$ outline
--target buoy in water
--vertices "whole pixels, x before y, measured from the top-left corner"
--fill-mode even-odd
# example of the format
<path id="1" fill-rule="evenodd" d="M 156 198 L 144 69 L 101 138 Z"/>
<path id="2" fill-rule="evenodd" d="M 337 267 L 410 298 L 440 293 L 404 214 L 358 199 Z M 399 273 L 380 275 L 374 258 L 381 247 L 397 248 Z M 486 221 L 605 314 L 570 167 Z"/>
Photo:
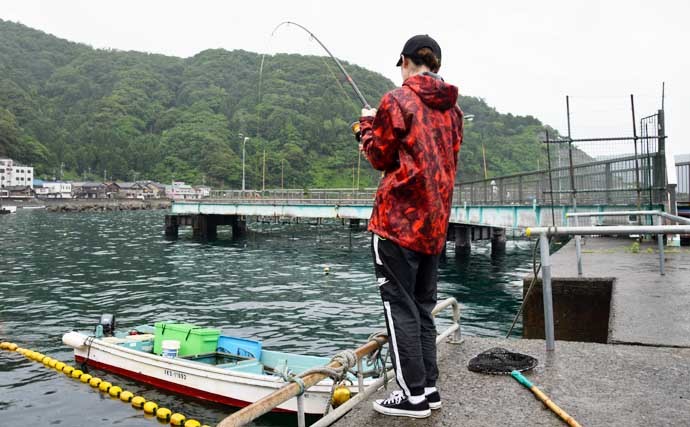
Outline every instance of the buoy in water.
<path id="1" fill-rule="evenodd" d="M 123 391 L 121 387 L 117 386 L 113 386 L 109 388 L 108 393 L 113 397 L 119 397 L 122 391 Z"/>
<path id="2" fill-rule="evenodd" d="M 133 408 L 138 409 L 143 409 L 144 405 L 147 403 L 144 397 L 140 396 L 134 396 L 131 400 L 131 404 Z"/>
<path id="3" fill-rule="evenodd" d="M 189 419 L 184 423 L 184 427 L 201 427 L 201 425 L 199 421 L 193 419 Z"/>
<path id="4" fill-rule="evenodd" d="M 92 387 L 96 388 L 97 387 L 101 384 L 102 380 L 101 379 L 96 377 L 92 377 L 89 381 L 89 385 Z"/>
<path id="5" fill-rule="evenodd" d="M 172 413 L 170 409 L 166 408 L 159 408 L 156 412 L 156 416 L 159 420 L 164 421 L 169 421 L 171 417 Z"/>
<path id="6" fill-rule="evenodd" d="M 65 363 L 61 362 L 57 362 L 54 367 L 54 369 L 58 371 L 62 371 L 62 370 L 66 365 Z"/>
<path id="7" fill-rule="evenodd" d="M 102 381 L 99 385 L 99 390 L 103 392 L 108 392 L 112 384 L 106 381 Z"/>
<path id="8" fill-rule="evenodd" d="M 89 374 L 84 374 L 79 378 L 82 383 L 89 383 L 89 382 L 92 378 L 93 377 Z"/>
<path id="9" fill-rule="evenodd" d="M 134 396 L 132 392 L 128 391 L 122 391 L 119 396 L 120 400 L 121 400 L 124 402 L 130 402 Z"/>
<path id="10" fill-rule="evenodd" d="M 143 409 L 145 413 L 150 414 L 154 414 L 158 411 L 158 406 L 155 402 L 149 401 L 143 405 Z"/>
<path id="11" fill-rule="evenodd" d="M 173 413 L 170 417 L 170 424 L 174 426 L 183 426 L 186 420 L 186 418 L 183 414 L 177 413 Z"/>
<path id="12" fill-rule="evenodd" d="M 71 375 L 71 374 L 74 370 L 74 368 L 72 366 L 66 365 L 62 370 L 63 373 L 67 375 Z"/>
<path id="13" fill-rule="evenodd" d="M 76 379 L 80 378 L 83 373 L 84 372 L 78 369 L 76 369 L 71 372 L 71 377 Z"/>
<path id="14" fill-rule="evenodd" d="M 324 266 L 324 274 L 327 275 L 330 273 L 330 269 L 327 265 L 325 268 Z"/>

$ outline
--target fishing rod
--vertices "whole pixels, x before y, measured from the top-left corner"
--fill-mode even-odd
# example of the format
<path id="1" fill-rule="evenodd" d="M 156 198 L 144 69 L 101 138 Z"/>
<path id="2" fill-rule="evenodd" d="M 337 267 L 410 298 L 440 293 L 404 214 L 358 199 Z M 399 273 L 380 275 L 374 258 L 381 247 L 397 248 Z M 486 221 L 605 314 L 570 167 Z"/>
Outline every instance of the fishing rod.
<path id="1" fill-rule="evenodd" d="M 368 109 L 371 108 L 369 104 L 355 82 L 339 61 L 321 41 L 309 30 L 305 27 L 297 23 L 290 21 L 284 21 L 277 25 L 272 32 L 271 35 L 272 37 L 280 27 L 284 25 L 294 25 L 308 33 L 312 39 L 314 39 L 326 52 L 335 63 L 355 92 L 357 96 L 363 105 L 363 107 Z"/>

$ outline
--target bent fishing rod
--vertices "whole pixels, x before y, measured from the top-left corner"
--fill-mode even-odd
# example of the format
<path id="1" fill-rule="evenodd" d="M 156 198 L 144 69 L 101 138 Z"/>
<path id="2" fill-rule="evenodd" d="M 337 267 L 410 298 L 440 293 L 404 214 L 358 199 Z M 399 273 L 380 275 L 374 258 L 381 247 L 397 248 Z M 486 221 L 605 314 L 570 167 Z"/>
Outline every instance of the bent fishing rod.
<path id="1" fill-rule="evenodd" d="M 308 33 L 310 37 L 314 39 L 326 52 L 335 63 L 355 92 L 357 96 L 363 105 L 363 107 L 368 109 L 372 107 L 370 105 L 367 101 L 352 78 L 344 68 L 340 62 L 320 40 L 309 30 L 305 27 L 297 23 L 290 21 L 284 21 L 277 25 L 272 32 L 271 35 L 272 37 L 279 28 L 284 25 L 294 25 Z"/>

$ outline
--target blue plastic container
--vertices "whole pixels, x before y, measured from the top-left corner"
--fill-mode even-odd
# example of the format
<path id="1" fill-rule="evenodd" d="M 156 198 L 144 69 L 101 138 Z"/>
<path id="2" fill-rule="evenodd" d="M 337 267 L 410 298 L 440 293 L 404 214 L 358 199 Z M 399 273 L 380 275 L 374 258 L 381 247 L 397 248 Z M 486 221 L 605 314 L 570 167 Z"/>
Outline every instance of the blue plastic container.
<path id="1" fill-rule="evenodd" d="M 258 360 L 261 358 L 262 347 L 261 342 L 247 339 L 224 336 L 220 336 L 218 340 L 218 345 L 217 352 L 223 352 L 243 357 L 254 358 Z"/>

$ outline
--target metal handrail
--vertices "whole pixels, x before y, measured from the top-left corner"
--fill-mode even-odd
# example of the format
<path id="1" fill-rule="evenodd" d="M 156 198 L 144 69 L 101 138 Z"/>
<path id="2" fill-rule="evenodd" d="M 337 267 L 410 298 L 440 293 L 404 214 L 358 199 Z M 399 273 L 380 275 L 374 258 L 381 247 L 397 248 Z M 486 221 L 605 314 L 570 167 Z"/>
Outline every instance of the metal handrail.
<path id="1" fill-rule="evenodd" d="M 663 234 L 690 234 L 690 225 L 657 225 L 655 226 L 606 226 L 584 227 L 555 227 L 557 226 L 527 228 L 525 232 L 526 236 L 539 235 L 542 278 L 542 293 L 543 297 L 546 351 L 555 351 L 554 325 L 553 318 L 553 302 L 551 288 L 551 266 L 549 236 L 612 235 L 638 235 L 642 234 L 657 235 L 660 263 L 660 274 L 664 276 L 664 257 Z"/>
<path id="2" fill-rule="evenodd" d="M 284 402 L 296 396 L 298 400 L 298 427 L 305 427 L 305 416 L 303 405 L 299 402 L 304 398 L 297 383 L 290 383 L 275 392 L 232 414 L 221 421 L 217 427 L 231 427 L 245 425 L 250 422 L 273 409 Z M 360 391 L 351 399 L 318 421 L 314 426 L 326 426 L 333 423 L 358 403 L 369 396 L 383 385 L 384 378 L 393 379 L 388 370 L 385 375 L 374 382 L 365 389 L 362 384 L 362 376 L 358 376 Z M 451 343 L 462 343 L 460 324 L 460 308 L 456 299 L 451 297 L 439 302 L 432 311 L 432 315 L 435 316 L 444 309 L 451 307 L 453 312 L 452 316 L 453 322 L 448 328 L 438 335 L 436 340 L 437 344 L 453 334 Z M 355 350 L 358 362 L 365 356 L 377 350 L 379 346 L 376 341 L 370 341 Z M 320 374 L 310 374 L 302 379 L 305 390 L 319 382 L 327 376 Z"/>
<path id="3" fill-rule="evenodd" d="M 619 211 L 597 212 L 584 212 L 570 213 L 566 214 L 566 220 L 569 224 L 569 218 L 574 217 L 576 220 L 581 217 L 593 217 L 616 216 L 657 216 L 657 225 L 661 225 L 661 217 L 678 223 L 690 224 L 690 219 L 670 214 L 662 211 L 654 210 L 646 210 L 644 211 Z M 582 276 L 583 272 L 582 263 L 582 256 L 580 240 L 580 235 L 576 235 L 576 251 L 578 276 Z M 661 245 L 659 250 L 660 256 L 660 269 L 661 275 L 664 275 L 664 260 L 663 245 Z"/>
<path id="4" fill-rule="evenodd" d="M 646 216 L 655 216 L 664 218 L 676 222 L 681 223 L 690 224 L 690 218 L 686 218 L 670 214 L 666 212 L 654 210 L 647 210 L 645 211 L 618 211 L 596 212 L 584 212 L 570 213 L 566 214 L 566 218 L 575 217 L 591 217 L 614 216 L 631 216 L 635 215 Z"/>

